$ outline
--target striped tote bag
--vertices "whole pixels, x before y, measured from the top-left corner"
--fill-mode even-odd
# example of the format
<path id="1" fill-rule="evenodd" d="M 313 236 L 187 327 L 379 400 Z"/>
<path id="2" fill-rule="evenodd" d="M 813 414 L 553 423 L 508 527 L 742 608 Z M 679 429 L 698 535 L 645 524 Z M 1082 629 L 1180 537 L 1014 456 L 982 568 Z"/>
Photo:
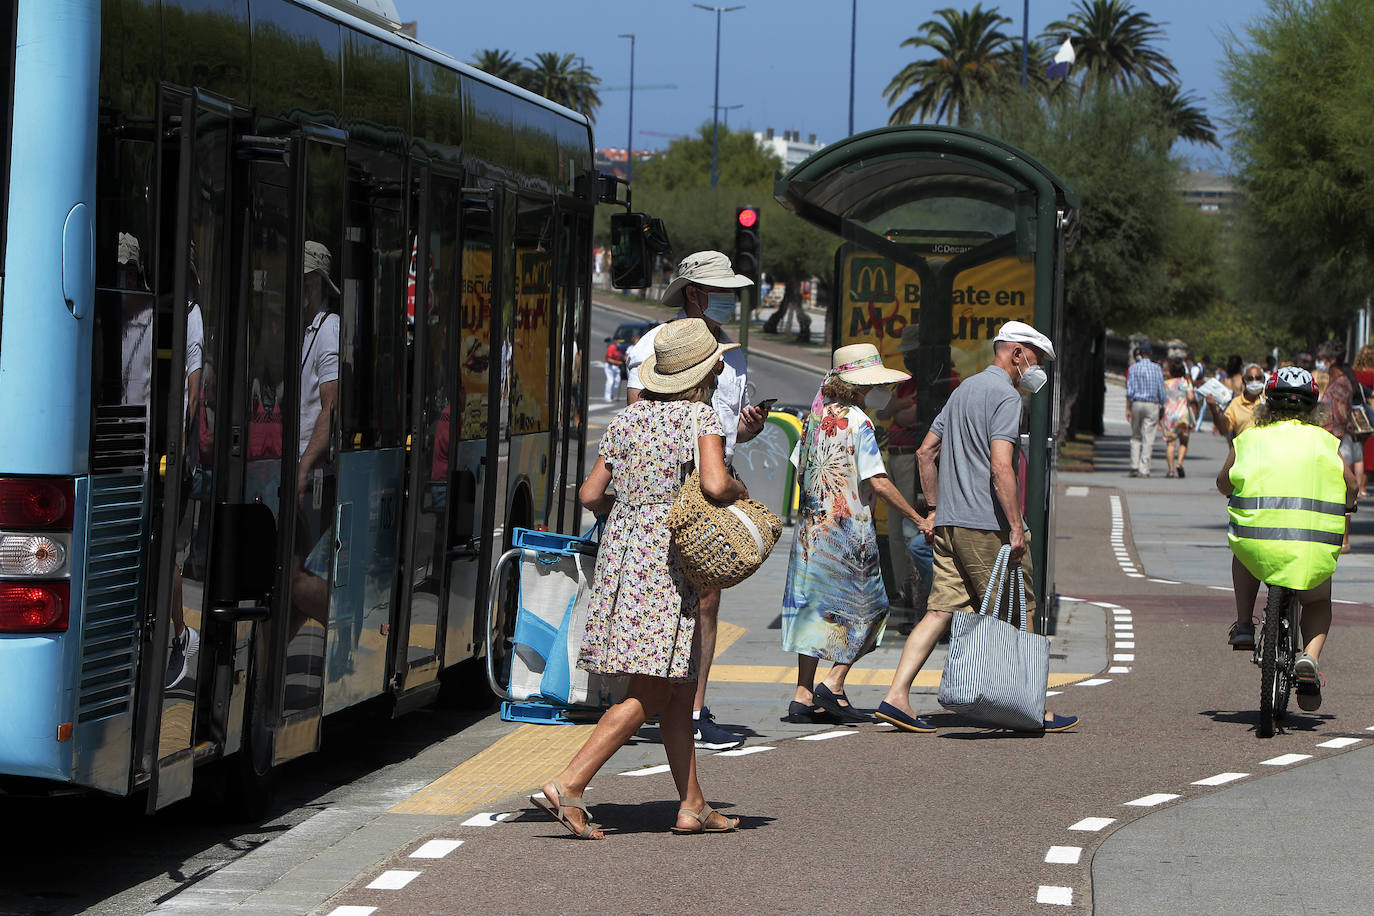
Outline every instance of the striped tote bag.
<path id="1" fill-rule="evenodd" d="M 1018 565 L 1010 563 L 1010 547 L 1005 545 L 1000 549 L 979 613 L 957 612 L 953 615 L 948 655 L 939 687 L 938 701 L 943 707 L 989 726 L 1025 731 L 1042 730 L 1049 670 L 1049 638 L 1028 631 L 1024 580 Z M 1015 608 L 1009 607 L 1009 621 L 997 617 L 1004 589 L 1010 580 Z M 1009 622 L 1013 612 L 1020 612 L 1021 628 Z"/>

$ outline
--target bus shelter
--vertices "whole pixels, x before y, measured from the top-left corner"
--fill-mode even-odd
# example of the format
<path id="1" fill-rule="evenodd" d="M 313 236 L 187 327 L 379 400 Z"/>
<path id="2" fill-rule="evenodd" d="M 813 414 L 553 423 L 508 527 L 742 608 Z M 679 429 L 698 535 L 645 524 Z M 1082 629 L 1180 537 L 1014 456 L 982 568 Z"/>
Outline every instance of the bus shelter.
<path id="1" fill-rule="evenodd" d="M 1063 258 L 1077 228 L 1078 198 L 1054 174 L 1025 153 L 994 138 L 961 129 L 926 126 L 902 126 L 863 132 L 821 149 L 776 182 L 775 197 L 785 208 L 839 237 L 828 326 L 833 347 L 862 342 L 875 343 L 888 365 L 906 365 L 916 381 L 916 428 L 903 430 L 905 440 L 919 443 L 959 382 L 993 362 L 993 339 L 1002 324 L 1014 319 L 1032 324 L 1058 344 L 1062 337 Z M 1048 615 L 1053 586 L 1053 488 L 1062 366 L 1057 360 L 1047 366 L 1051 382 L 1034 397 L 1023 395 L 1026 413 L 1019 474 L 1023 512 L 1030 527 L 1035 589 L 1041 615 Z M 884 450 L 895 430 L 874 418 Z M 884 511 L 876 517 L 880 539 L 887 531 Z"/>

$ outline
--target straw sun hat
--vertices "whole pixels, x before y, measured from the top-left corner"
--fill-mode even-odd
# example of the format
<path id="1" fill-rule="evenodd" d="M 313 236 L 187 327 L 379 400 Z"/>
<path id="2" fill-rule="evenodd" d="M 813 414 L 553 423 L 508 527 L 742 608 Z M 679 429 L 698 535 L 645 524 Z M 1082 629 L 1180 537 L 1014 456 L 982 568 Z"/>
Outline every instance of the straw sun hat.
<path id="1" fill-rule="evenodd" d="M 911 376 L 907 372 L 886 368 L 876 347 L 870 343 L 859 343 L 838 348 L 833 352 L 831 373 L 845 381 L 858 386 L 885 385 L 908 380 Z"/>
<path id="2" fill-rule="evenodd" d="M 687 256 L 679 263 L 674 278 L 664 292 L 661 301 L 668 306 L 683 307 L 683 292 L 687 285 L 692 284 L 721 289 L 737 289 L 753 285 L 753 280 L 736 273 L 729 258 L 721 252 L 708 250 L 696 252 Z"/>
<path id="3" fill-rule="evenodd" d="M 679 393 L 693 388 L 714 370 L 722 354 L 736 348 L 739 344 L 718 342 L 701 318 L 686 318 L 667 323 L 654 335 L 654 353 L 646 357 L 639 370 L 641 384 L 647 390 L 662 394 Z"/>

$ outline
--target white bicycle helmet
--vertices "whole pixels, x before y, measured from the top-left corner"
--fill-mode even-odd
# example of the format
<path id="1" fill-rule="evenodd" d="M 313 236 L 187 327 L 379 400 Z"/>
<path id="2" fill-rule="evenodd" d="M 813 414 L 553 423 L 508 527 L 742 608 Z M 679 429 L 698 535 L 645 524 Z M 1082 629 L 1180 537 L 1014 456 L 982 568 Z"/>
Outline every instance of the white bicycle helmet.
<path id="1" fill-rule="evenodd" d="M 1295 400 L 1311 406 L 1317 405 L 1319 393 L 1313 376 L 1306 370 L 1297 366 L 1287 366 L 1279 369 L 1268 377 L 1265 387 L 1265 396 L 1267 400 L 1274 401 Z"/>

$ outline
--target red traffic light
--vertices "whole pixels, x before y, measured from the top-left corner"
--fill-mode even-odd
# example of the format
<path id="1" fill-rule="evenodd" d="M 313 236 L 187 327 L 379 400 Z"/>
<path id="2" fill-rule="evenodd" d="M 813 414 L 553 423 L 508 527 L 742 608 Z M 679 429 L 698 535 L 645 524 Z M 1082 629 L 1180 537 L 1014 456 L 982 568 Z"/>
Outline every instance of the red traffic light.
<path id="1" fill-rule="evenodd" d="M 752 228 L 757 224 L 759 215 L 757 210 L 753 208 L 741 208 L 737 214 L 737 221 L 739 226 L 747 229 Z"/>

